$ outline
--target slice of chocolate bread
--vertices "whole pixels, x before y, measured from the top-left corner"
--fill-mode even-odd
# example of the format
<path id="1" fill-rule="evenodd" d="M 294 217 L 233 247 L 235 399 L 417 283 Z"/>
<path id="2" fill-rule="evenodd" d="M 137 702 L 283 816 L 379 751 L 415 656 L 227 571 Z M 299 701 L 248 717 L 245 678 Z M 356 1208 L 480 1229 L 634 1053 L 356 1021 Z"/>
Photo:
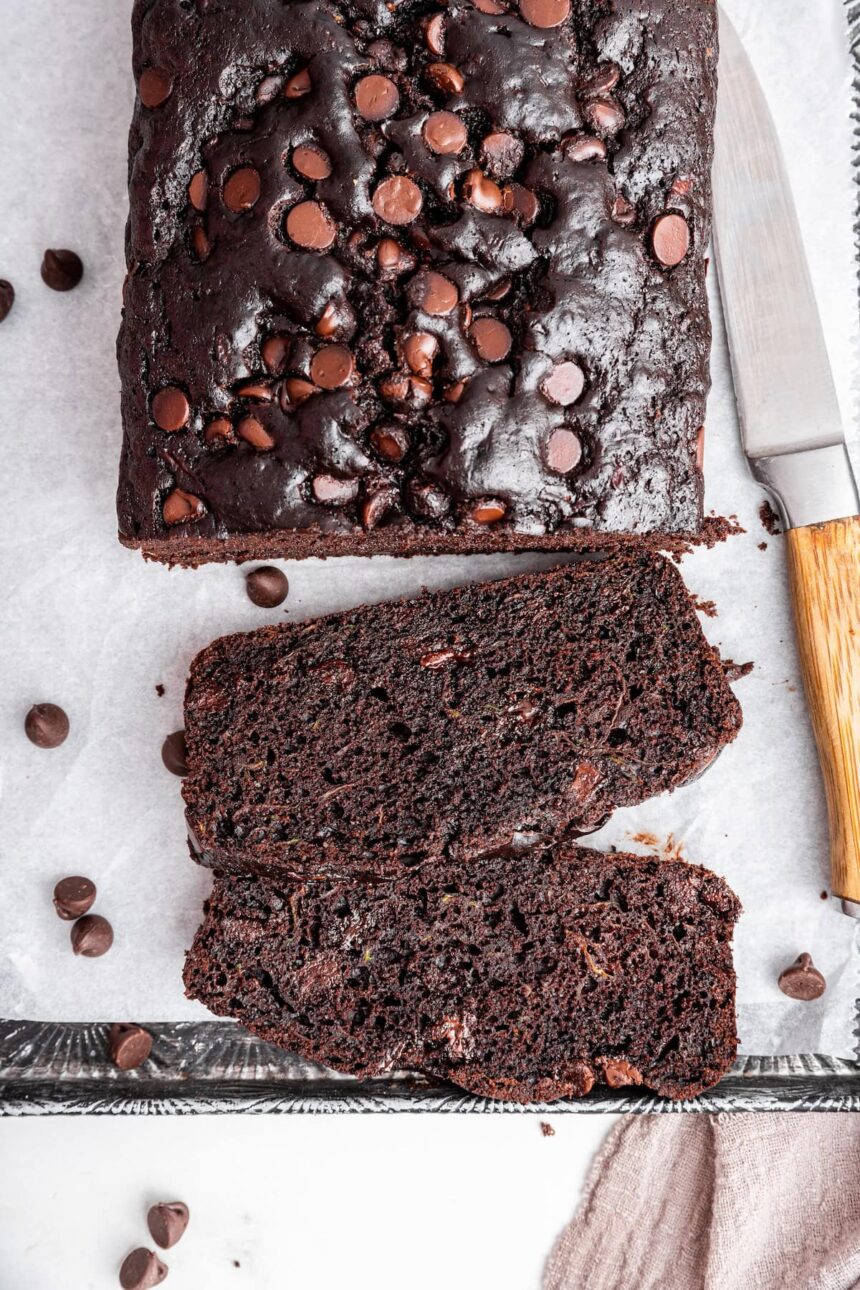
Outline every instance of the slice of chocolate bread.
<path id="1" fill-rule="evenodd" d="M 716 651 L 709 646 L 676 568 L 657 555 L 639 554 L 577 563 L 556 570 L 364 608 L 312 621 L 218 639 L 194 659 L 186 695 L 185 717 L 189 772 L 183 786 L 192 843 L 201 862 L 227 871 L 311 877 L 392 877 L 407 867 L 442 858 L 462 859 L 510 842 L 516 834 L 573 834 L 594 830 L 618 806 L 633 804 L 694 779 L 736 735 L 742 718 Z"/>
<path id="2" fill-rule="evenodd" d="M 186 992 L 217 1014 L 233 1016 L 261 1038 L 346 1073 L 370 1078 L 400 1067 L 452 1082 L 476 1094 L 526 1103 L 587 1094 L 597 1079 L 609 1085 L 640 1084 L 671 1098 L 688 1098 L 715 1084 L 730 1069 L 736 1052 L 735 985 L 730 943 L 740 904 L 723 880 L 703 868 L 675 861 L 544 844 L 482 857 L 469 866 L 449 862 L 404 873 L 396 882 L 375 884 L 218 877 L 185 967 Z"/>

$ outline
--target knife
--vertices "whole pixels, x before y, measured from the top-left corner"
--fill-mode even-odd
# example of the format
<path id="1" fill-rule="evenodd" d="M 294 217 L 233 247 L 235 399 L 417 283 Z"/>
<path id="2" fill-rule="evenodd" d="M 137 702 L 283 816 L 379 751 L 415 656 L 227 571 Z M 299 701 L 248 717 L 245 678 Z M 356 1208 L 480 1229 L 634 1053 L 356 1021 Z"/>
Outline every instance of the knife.
<path id="1" fill-rule="evenodd" d="M 714 171 L 715 251 L 743 444 L 753 475 L 773 496 L 786 530 L 790 584 L 802 673 L 825 784 L 830 824 L 831 888 L 847 914 L 860 918 L 860 526 L 858 493 L 846 447 L 833 381 L 796 215 L 774 124 L 757 78 L 735 30 L 720 11 L 721 46 Z"/>

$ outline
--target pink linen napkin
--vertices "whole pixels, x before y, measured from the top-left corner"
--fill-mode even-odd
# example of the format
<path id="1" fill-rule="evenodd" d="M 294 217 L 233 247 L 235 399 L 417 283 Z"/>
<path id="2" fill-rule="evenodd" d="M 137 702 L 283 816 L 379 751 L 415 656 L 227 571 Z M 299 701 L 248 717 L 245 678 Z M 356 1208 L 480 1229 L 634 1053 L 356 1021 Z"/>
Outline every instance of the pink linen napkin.
<path id="1" fill-rule="evenodd" d="M 613 1128 L 591 1168 L 580 1208 L 554 1248 L 546 1267 L 543 1290 L 849 1290 L 860 1287 L 860 1115 L 807 1113 L 757 1114 L 728 1113 L 714 1116 L 695 1114 L 628 1116 Z"/>

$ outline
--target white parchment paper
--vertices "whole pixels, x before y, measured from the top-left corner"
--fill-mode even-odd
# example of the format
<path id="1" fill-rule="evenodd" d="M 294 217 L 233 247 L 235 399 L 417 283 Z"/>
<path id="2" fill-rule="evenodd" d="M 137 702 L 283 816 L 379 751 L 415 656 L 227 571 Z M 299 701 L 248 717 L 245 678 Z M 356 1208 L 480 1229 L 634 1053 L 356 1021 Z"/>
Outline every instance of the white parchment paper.
<path id="1" fill-rule="evenodd" d="M 242 571 L 232 566 L 170 572 L 118 547 L 113 500 L 120 440 L 119 386 L 115 363 L 126 208 L 126 135 L 132 101 L 128 0 L 0 0 L 0 274 L 16 286 L 17 304 L 0 329 L 2 634 L 0 852 L 0 1016 L 46 1020 L 180 1020 L 208 1015 L 184 998 L 179 974 L 211 877 L 188 860 L 178 780 L 164 770 L 159 754 L 163 736 L 180 725 L 184 677 L 193 654 L 216 635 L 435 587 L 547 565 L 548 557 L 307 562 L 287 566 L 292 589 L 286 606 L 270 613 L 254 608 L 244 595 Z M 715 337 L 706 452 L 709 508 L 739 517 L 748 533 L 682 563 L 690 588 L 720 609 L 703 627 L 727 657 L 757 665 L 737 687 L 747 722 L 740 737 L 698 784 L 615 817 L 596 840 L 629 848 L 634 834 L 673 835 L 687 857 L 725 874 L 745 905 L 736 938 L 740 1031 L 745 1052 L 853 1054 L 859 956 L 855 925 L 829 899 L 826 824 L 821 783 L 798 673 L 785 580 L 783 539 L 765 534 L 757 515 L 763 494 L 747 475 L 739 447 L 721 315 L 712 280 Z M 849 60 L 839 0 L 734 0 L 726 6 L 746 40 L 779 124 L 847 425 L 854 428 L 857 327 Z M 76 959 L 49 899 L 56 879 L 75 872 L 91 876 L 100 888 L 97 909 L 115 925 L 115 947 L 101 960 Z M 32 701 L 58 701 L 71 714 L 72 735 L 58 751 L 38 751 L 23 737 L 23 717 Z M 817 1004 L 792 1003 L 776 990 L 778 970 L 807 949 L 828 977 L 828 992 Z M 82 286 L 65 296 L 50 292 L 38 277 L 42 252 L 47 246 L 78 249 L 87 268 Z"/>

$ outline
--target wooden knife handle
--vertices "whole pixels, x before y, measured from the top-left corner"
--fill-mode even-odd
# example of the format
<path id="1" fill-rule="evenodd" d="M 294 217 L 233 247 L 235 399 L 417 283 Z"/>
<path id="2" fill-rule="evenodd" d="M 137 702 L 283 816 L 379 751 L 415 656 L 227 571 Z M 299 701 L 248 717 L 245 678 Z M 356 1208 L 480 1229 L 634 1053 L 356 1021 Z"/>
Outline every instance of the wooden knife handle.
<path id="1" fill-rule="evenodd" d="M 831 852 L 831 886 L 833 894 L 860 903 L 860 516 L 787 530 L 790 578 L 802 671 L 825 784 L 830 824 Z"/>

